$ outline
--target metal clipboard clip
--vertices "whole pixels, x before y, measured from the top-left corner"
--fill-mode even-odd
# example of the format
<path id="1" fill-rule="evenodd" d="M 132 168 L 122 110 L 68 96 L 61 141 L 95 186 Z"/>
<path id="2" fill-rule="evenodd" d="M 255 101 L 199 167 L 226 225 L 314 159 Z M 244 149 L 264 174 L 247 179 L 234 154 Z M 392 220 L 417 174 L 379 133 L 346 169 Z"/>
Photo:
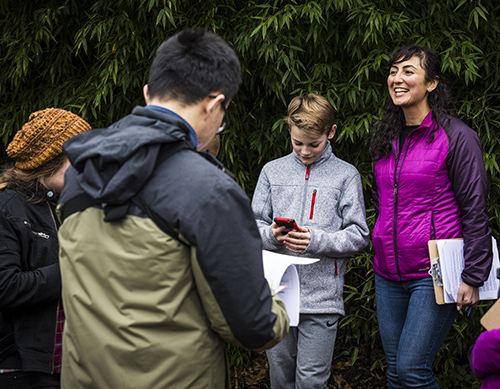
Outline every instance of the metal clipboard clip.
<path id="1" fill-rule="evenodd" d="M 439 259 L 439 257 L 434 257 L 431 263 L 431 267 L 428 272 L 431 275 L 436 286 L 443 286 L 443 284 L 440 266 Z"/>

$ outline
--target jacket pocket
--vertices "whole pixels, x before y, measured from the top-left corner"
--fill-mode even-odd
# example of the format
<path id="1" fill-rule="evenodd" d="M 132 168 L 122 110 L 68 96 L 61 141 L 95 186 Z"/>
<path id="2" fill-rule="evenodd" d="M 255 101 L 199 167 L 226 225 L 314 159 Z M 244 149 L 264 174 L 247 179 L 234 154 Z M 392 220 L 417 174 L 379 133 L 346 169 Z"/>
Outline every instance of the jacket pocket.
<path id="1" fill-rule="evenodd" d="M 22 257 L 21 264 L 22 271 L 29 271 L 58 262 L 58 251 L 57 236 L 53 235 L 53 231 L 48 230 L 47 227 L 39 226 L 25 219 L 21 221 L 21 228 L 23 231 L 22 236 L 21 247 L 24 247 L 28 249 Z"/>
<path id="2" fill-rule="evenodd" d="M 46 240 L 47 240 L 51 237 L 49 235 L 43 232 L 39 231 L 35 231 L 31 223 L 27 221 L 23 221 L 23 223 L 33 235 L 37 236 Z"/>
<path id="3" fill-rule="evenodd" d="M 340 191 L 336 188 L 320 187 L 309 191 L 304 199 L 305 203 L 304 224 L 322 227 L 326 227 L 330 230 L 335 230 L 339 229 L 342 220 L 339 208 Z"/>

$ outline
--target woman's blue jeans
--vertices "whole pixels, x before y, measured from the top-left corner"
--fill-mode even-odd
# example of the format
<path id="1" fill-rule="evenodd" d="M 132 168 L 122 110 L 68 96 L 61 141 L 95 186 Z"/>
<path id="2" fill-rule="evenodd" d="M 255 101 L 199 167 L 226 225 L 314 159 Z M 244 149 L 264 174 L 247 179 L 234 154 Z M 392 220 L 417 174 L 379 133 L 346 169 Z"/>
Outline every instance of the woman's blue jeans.
<path id="1" fill-rule="evenodd" d="M 432 372 L 432 366 L 435 358 L 442 344 L 458 313 L 455 304 L 438 305 L 435 301 L 434 287 L 431 278 L 408 281 L 391 281 L 375 274 L 376 298 L 379 327 L 387 364 L 387 388 L 439 388 Z"/>

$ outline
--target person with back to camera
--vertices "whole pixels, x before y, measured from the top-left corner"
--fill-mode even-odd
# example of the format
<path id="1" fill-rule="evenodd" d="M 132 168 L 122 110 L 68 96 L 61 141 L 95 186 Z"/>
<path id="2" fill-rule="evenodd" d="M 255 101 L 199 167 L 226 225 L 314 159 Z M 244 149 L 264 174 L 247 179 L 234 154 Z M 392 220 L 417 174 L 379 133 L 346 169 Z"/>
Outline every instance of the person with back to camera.
<path id="1" fill-rule="evenodd" d="M 373 136 L 370 149 L 374 161 L 374 176 L 373 195 L 377 218 L 373 233 L 374 264 L 378 321 L 387 363 L 387 387 L 392 388 L 439 388 L 431 370 L 433 361 L 461 307 L 476 305 L 479 299 L 478 289 L 488 277 L 492 261 L 492 245 L 486 205 L 488 186 L 479 136 L 461 121 L 451 115 L 452 106 L 450 95 L 441 75 L 441 62 L 439 56 L 427 47 L 410 45 L 399 48 L 390 57 L 387 83 L 391 100 L 387 106 Z M 430 268 L 428 240 L 459 238 L 464 237 L 465 268 L 455 304 L 438 305 L 435 300 L 433 281 L 428 272 Z"/>
<path id="2" fill-rule="evenodd" d="M 5 152 L 15 161 L 15 165 L 6 167 L 0 174 L 0 388 L 60 388 L 61 345 L 64 322 L 64 311 L 61 302 L 61 282 L 59 268 L 57 231 L 59 224 L 55 216 L 58 196 L 64 183 L 64 174 L 70 163 L 63 153 L 62 144 L 70 137 L 90 129 L 90 125 L 78 116 L 63 109 L 49 108 L 31 114 L 28 121 L 16 134 Z"/>
<path id="3" fill-rule="evenodd" d="M 277 295 L 272 296 L 263 271 L 261 242 L 248 197 L 235 181 L 221 169 L 221 165 L 209 152 L 203 151 L 216 133 L 228 124 L 227 109 L 239 86 L 241 71 L 239 60 L 231 47 L 214 33 L 188 29 L 175 34 L 160 45 L 150 68 L 148 84 L 144 87 L 145 107 L 135 107 L 131 113 L 109 127 L 78 136 L 64 146 L 72 165 L 68 170 L 58 212 L 63 221 L 59 232 L 63 297 L 67 318 L 63 341 L 64 350 L 61 382 L 63 388 L 191 388 L 229 388 L 226 342 L 256 350 L 272 347 L 287 334 L 289 320 L 283 303 Z"/>
<path id="4" fill-rule="evenodd" d="M 347 257 L 363 250 L 369 242 L 369 230 L 367 226 L 361 180 L 357 169 L 334 155 L 329 141 L 334 135 L 337 127 L 334 120 L 334 109 L 325 97 L 315 94 L 307 94 L 293 98 L 288 107 L 287 123 L 293 149 L 291 154 L 267 163 L 262 170 L 253 196 L 252 205 L 262 239 L 264 249 L 284 254 L 320 258 L 319 262 L 303 266 L 298 265 L 300 284 L 300 321 L 298 327 L 291 327 L 289 333 L 281 343 L 267 351 L 272 388 L 326 388 L 331 368 L 335 340 L 340 316 L 344 315 L 343 288 Z M 299 228 L 283 234 L 285 227 L 272 222 L 275 217 L 294 218 Z"/>

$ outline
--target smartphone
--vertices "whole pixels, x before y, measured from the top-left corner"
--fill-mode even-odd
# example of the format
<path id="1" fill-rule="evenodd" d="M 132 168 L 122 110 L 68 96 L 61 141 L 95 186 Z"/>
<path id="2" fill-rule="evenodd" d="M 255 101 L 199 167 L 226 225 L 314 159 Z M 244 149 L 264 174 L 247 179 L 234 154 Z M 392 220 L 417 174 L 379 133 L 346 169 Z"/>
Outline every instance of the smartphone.
<path id="1" fill-rule="evenodd" d="M 299 230 L 299 228 L 294 219 L 288 218 L 275 217 L 274 220 L 278 227 L 284 226 L 287 227 L 283 230 L 282 234 L 287 234 L 290 230 L 295 229 Z"/>

